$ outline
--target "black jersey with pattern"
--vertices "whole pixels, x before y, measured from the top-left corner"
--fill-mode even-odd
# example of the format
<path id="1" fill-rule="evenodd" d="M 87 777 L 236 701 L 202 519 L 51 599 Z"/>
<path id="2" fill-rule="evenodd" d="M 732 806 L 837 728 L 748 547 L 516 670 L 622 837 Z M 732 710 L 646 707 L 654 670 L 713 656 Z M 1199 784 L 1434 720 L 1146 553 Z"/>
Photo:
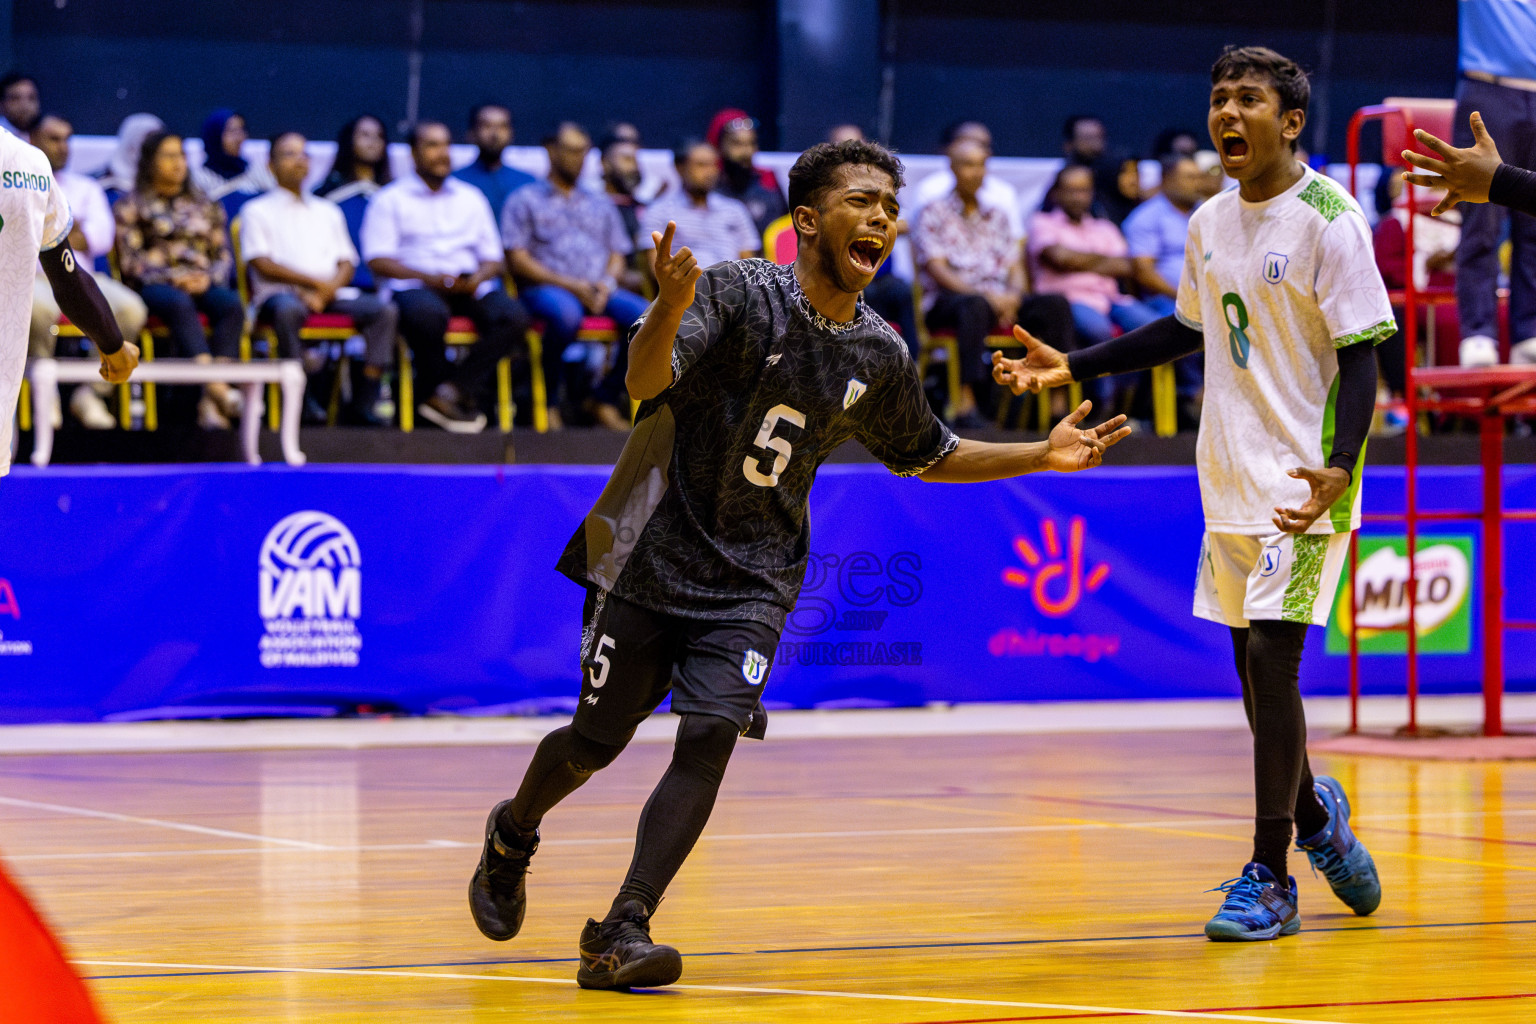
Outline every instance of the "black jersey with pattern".
<path id="1" fill-rule="evenodd" d="M 673 385 L 640 407 L 636 425 L 607 485 L 560 558 L 557 568 L 572 579 L 657 611 L 693 618 L 748 618 L 781 630 L 802 584 L 809 551 L 808 495 L 820 464 L 845 441 L 854 437 L 894 473 L 919 474 L 953 450 L 958 440 L 932 412 L 906 346 L 881 318 L 860 302 L 855 319 L 843 325 L 824 318 L 807 302 L 791 267 L 756 259 L 721 263 L 704 272 L 673 344 Z"/>

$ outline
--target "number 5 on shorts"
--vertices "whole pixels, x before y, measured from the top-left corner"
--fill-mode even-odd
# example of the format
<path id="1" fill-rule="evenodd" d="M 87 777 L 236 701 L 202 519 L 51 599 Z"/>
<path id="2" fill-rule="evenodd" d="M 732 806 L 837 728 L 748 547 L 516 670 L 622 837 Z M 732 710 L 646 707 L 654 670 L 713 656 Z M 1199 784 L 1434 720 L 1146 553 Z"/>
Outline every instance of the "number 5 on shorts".
<path id="1" fill-rule="evenodd" d="M 595 647 L 591 662 L 593 663 L 589 673 L 589 684 L 594 689 L 598 689 L 604 686 L 611 667 L 609 656 L 604 652 L 615 648 L 615 640 L 604 633 L 600 638 Z"/>

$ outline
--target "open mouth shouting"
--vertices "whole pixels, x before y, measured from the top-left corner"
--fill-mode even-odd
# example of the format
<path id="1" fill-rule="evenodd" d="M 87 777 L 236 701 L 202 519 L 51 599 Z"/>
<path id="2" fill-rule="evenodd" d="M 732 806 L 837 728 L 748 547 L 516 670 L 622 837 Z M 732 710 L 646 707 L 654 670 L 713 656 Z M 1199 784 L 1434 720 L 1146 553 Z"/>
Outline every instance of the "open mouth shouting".
<path id="1" fill-rule="evenodd" d="M 862 276 L 873 276 L 886 252 L 888 242 L 882 235 L 867 233 L 856 237 L 848 246 L 848 258 L 855 271 Z"/>
<path id="2" fill-rule="evenodd" d="M 1220 141 L 1222 162 L 1229 168 L 1241 167 L 1247 162 L 1250 151 L 1249 142 L 1238 132 L 1232 128 L 1226 128 L 1221 131 Z"/>

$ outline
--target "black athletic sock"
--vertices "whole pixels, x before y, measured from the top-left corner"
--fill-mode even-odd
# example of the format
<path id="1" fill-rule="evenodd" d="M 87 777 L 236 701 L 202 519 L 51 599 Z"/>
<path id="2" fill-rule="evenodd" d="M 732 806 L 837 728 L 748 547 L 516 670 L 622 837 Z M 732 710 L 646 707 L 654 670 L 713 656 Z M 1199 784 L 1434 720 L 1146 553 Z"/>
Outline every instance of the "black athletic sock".
<path id="1" fill-rule="evenodd" d="M 1284 886 L 1288 872 L 1287 855 L 1294 835 L 1310 836 L 1326 825 L 1327 815 L 1316 798 L 1306 752 L 1306 727 L 1299 687 L 1299 672 L 1306 634 L 1306 624 L 1255 619 L 1248 629 L 1232 629 L 1235 660 L 1243 684 L 1244 706 L 1254 737 L 1255 828 L 1252 860 L 1266 865 Z"/>
<path id="2" fill-rule="evenodd" d="M 712 811 L 723 775 L 739 734 L 736 725 L 725 718 L 704 714 L 685 714 L 680 723 L 672 762 L 648 800 L 640 818 L 635 851 L 628 874 L 610 913 L 610 919 L 628 900 L 639 900 L 651 914 L 700 836 Z"/>
<path id="3" fill-rule="evenodd" d="M 530 838 L 547 812 L 588 780 L 592 774 L 611 763 L 624 748 L 595 742 L 583 736 L 571 726 L 565 726 L 550 733 L 540 742 L 517 793 L 498 818 L 498 828 L 505 842 L 515 836 L 525 839 Z"/>

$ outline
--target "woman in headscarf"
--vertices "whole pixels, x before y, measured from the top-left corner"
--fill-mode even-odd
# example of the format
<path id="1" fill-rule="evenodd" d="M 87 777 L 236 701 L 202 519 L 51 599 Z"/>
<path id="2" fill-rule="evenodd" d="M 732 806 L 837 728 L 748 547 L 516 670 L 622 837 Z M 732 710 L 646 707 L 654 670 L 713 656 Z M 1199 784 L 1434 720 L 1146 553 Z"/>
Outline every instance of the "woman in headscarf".
<path id="1" fill-rule="evenodd" d="M 211 113 L 202 125 L 201 134 L 204 150 L 204 163 L 192 173 L 192 181 L 209 199 L 220 203 L 231 221 L 246 200 L 270 189 L 275 184 L 265 164 L 251 164 L 240 153 L 248 136 L 246 121 L 241 114 L 225 107 Z"/>
<path id="2" fill-rule="evenodd" d="M 147 113 L 137 113 L 128 116 L 121 122 L 117 135 L 117 146 L 107 166 L 100 171 L 97 176 L 110 204 L 115 204 L 118 200 L 135 189 L 140 153 L 144 139 L 150 134 L 164 129 L 164 124 L 157 116 Z"/>
<path id="3" fill-rule="evenodd" d="M 332 201 L 342 209 L 354 246 L 361 252 L 360 227 L 369 202 L 373 195 L 392 180 L 388 154 L 388 138 L 383 122 L 378 117 L 364 114 L 346 123 L 338 133 L 333 167 L 315 193 Z M 372 275 L 365 262 L 356 269 L 352 283 L 356 287 L 371 291 L 375 287 Z"/>

